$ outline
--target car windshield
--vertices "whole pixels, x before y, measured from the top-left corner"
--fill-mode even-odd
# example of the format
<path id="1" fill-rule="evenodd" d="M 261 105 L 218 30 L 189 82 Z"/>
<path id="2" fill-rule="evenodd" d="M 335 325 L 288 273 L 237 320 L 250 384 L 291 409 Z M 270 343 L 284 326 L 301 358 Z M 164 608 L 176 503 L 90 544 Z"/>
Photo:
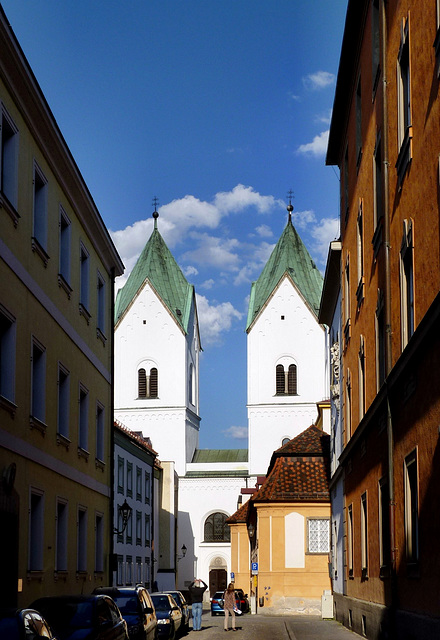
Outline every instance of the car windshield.
<path id="1" fill-rule="evenodd" d="M 45 603 L 42 613 L 50 622 L 54 629 L 66 627 L 73 629 L 91 628 L 93 620 L 93 606 L 91 602 L 58 602 Z"/>
<path id="2" fill-rule="evenodd" d="M 171 592 L 171 596 L 173 597 L 177 604 L 181 606 L 183 604 L 180 595 L 176 592 Z"/>
<path id="3" fill-rule="evenodd" d="M 151 597 L 153 601 L 156 611 L 169 611 L 171 607 L 170 602 L 167 596 L 153 595 Z"/>
<path id="4" fill-rule="evenodd" d="M 138 600 L 136 597 L 120 595 L 113 598 L 117 605 L 122 615 L 136 615 L 139 611 L 139 605 Z"/>
<path id="5" fill-rule="evenodd" d="M 11 617 L 6 617 L 1 619 L 0 620 L 0 638 L 6 638 L 9 640 L 19 640 L 18 626 L 15 618 Z"/>

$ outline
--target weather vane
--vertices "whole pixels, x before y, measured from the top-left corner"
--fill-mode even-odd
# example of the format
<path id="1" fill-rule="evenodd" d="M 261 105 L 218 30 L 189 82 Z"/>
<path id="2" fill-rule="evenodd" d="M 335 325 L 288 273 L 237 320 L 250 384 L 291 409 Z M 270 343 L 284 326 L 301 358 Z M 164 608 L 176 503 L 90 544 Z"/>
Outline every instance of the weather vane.
<path id="1" fill-rule="evenodd" d="M 154 196 L 152 202 L 152 203 L 154 207 L 154 211 L 152 215 L 154 219 L 154 227 L 156 230 L 157 226 L 157 219 L 159 216 L 158 212 L 157 211 L 157 206 L 159 203 L 158 197 Z"/>
<path id="2" fill-rule="evenodd" d="M 287 209 L 289 216 L 289 222 L 291 222 L 291 218 L 292 214 L 294 208 L 291 201 L 292 201 L 293 195 L 293 191 L 290 189 L 287 194 L 288 200 L 289 198 L 289 203 L 287 207 Z"/>

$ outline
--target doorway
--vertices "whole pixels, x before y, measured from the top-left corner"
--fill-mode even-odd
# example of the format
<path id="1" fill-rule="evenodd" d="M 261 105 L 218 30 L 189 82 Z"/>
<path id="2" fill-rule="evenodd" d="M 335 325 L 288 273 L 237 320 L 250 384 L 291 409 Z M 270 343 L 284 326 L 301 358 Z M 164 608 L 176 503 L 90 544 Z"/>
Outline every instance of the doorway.
<path id="1" fill-rule="evenodd" d="M 224 569 L 210 569 L 209 576 L 209 588 L 211 598 L 215 593 L 217 591 L 222 591 L 226 590 L 227 586 L 227 571 Z"/>

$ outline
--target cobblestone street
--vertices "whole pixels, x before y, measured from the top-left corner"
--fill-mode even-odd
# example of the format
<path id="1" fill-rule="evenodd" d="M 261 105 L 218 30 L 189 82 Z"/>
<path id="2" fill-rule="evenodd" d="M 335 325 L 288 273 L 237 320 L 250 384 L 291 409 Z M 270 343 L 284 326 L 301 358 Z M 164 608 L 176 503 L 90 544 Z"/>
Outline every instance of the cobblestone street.
<path id="1" fill-rule="evenodd" d="M 233 636 L 240 640 L 261 640 L 265 639 L 278 640 L 347 640 L 361 637 L 332 620 L 323 620 L 319 617 L 298 615 L 294 616 L 268 616 L 247 614 L 236 618 L 236 625 L 237 631 Z M 202 618 L 202 628 L 200 632 L 189 631 L 188 636 L 193 636 L 198 633 L 198 640 L 205 640 L 221 637 L 224 633 L 224 616 L 212 617 L 209 612 L 204 612 Z"/>

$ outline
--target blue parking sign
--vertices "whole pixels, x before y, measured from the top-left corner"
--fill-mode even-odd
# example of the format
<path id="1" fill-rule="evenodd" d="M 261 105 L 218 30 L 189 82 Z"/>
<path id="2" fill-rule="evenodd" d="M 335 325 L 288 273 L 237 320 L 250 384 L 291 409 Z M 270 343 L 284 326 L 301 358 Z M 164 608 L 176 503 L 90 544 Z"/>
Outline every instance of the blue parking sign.
<path id="1" fill-rule="evenodd" d="M 258 573 L 258 563 L 256 562 L 252 562 L 251 565 L 251 572 L 253 575 Z"/>

